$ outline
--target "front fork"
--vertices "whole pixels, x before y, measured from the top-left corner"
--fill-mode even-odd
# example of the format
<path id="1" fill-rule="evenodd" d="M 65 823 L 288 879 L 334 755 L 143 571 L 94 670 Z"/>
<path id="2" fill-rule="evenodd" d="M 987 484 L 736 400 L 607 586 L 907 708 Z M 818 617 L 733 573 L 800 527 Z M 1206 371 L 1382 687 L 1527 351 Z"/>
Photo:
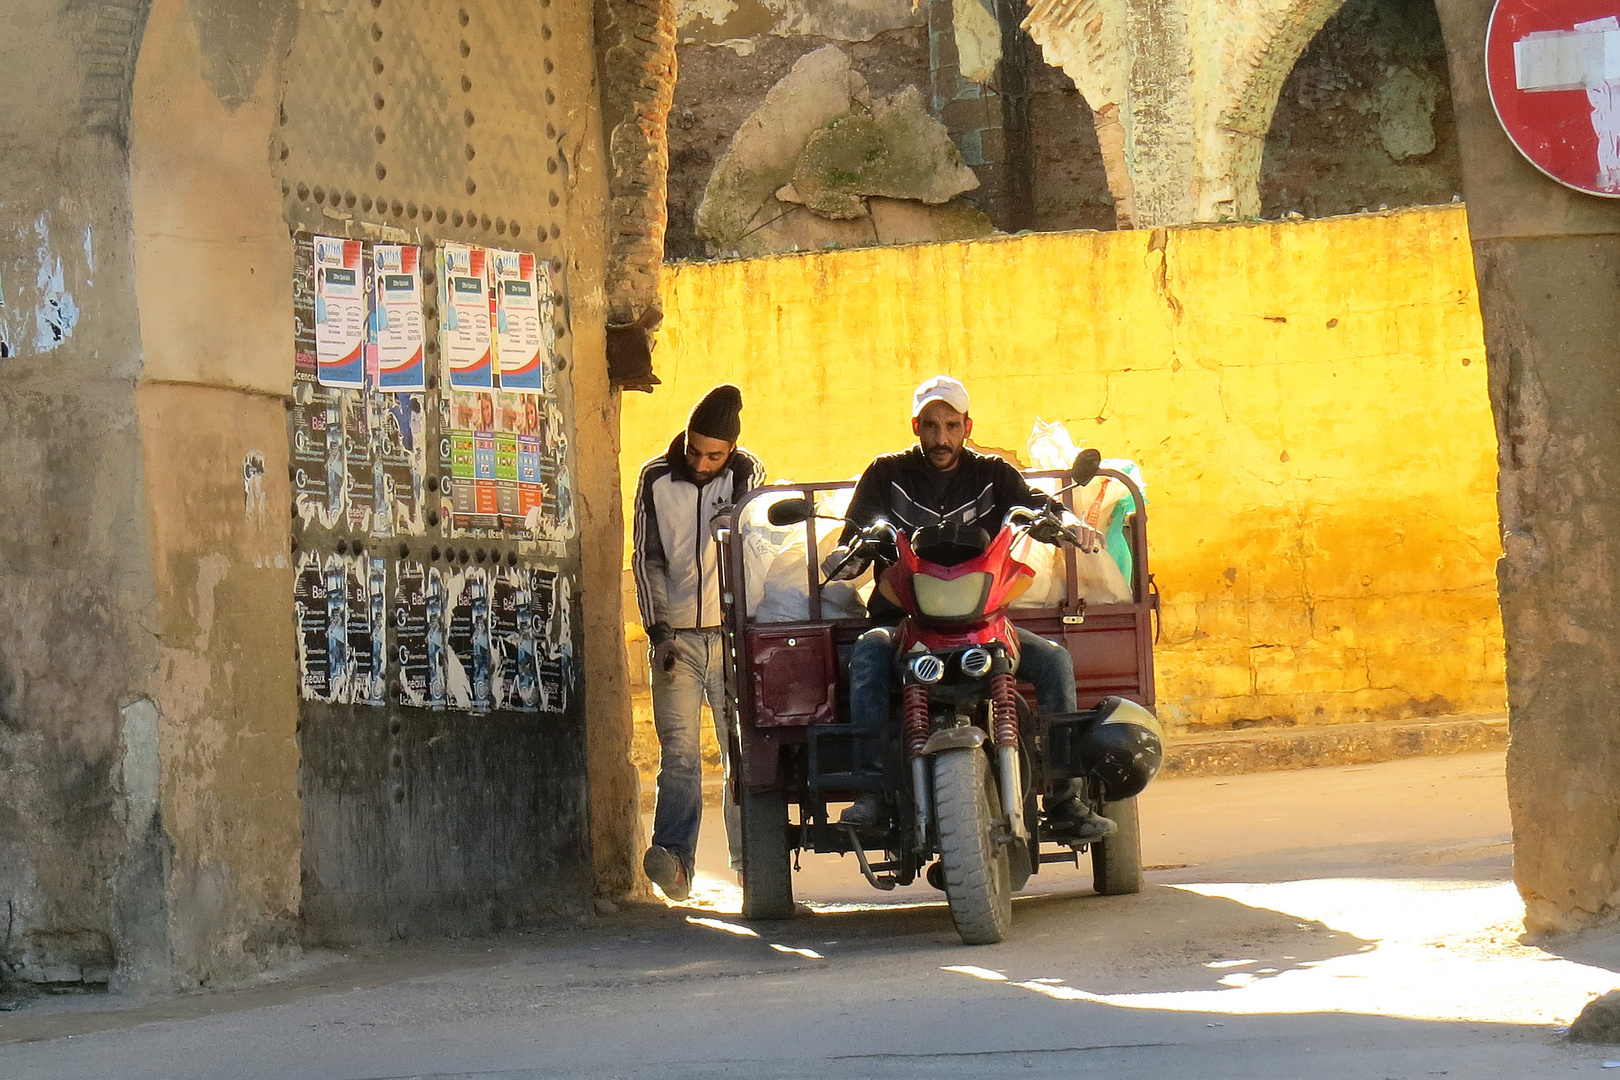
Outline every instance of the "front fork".
<path id="1" fill-rule="evenodd" d="M 922 754 L 929 737 L 929 722 L 928 695 L 926 687 L 918 684 L 909 684 L 904 687 L 902 699 L 904 740 L 912 774 L 915 814 L 916 850 L 928 851 L 928 835 L 930 820 L 930 803 L 928 781 L 928 759 Z"/>
<path id="2" fill-rule="evenodd" d="M 1023 815 L 1023 786 L 1019 753 L 1019 727 L 1014 676 L 1008 671 L 992 675 L 991 691 L 992 725 L 1000 782 L 1001 809 L 1016 839 L 1027 842 L 1028 834 Z M 922 752 L 929 739 L 928 693 L 925 686 L 910 683 L 904 687 L 902 700 L 904 740 L 911 769 L 914 798 L 916 843 L 919 850 L 927 850 L 931 806 L 928 779 L 928 760 Z"/>
<path id="3" fill-rule="evenodd" d="M 1009 672 L 1000 672 L 991 677 L 991 704 L 993 720 L 993 734 L 999 769 L 1002 810 L 1017 840 L 1027 842 L 1028 836 L 1023 816 L 1023 788 L 1019 750 L 1019 727 L 1014 676 Z"/>

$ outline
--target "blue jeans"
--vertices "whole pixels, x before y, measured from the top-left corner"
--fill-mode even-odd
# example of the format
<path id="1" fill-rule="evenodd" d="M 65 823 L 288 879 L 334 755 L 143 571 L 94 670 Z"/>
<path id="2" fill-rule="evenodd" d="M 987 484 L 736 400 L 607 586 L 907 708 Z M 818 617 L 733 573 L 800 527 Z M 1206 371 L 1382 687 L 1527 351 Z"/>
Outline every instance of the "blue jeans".
<path id="1" fill-rule="evenodd" d="M 892 714 L 890 697 L 894 668 L 894 628 L 878 627 L 863 633 L 853 645 L 849 669 L 849 693 L 851 720 L 854 725 L 874 734 L 889 735 Z M 1017 674 L 1035 687 L 1039 711 L 1048 714 L 1076 712 L 1077 706 L 1073 661 L 1066 648 L 1021 627 L 1018 631 L 1021 653 Z M 1048 804 L 1068 797 L 1072 783 L 1061 780 L 1053 784 L 1047 795 Z"/>
<path id="2" fill-rule="evenodd" d="M 724 684 L 723 636 L 716 631 L 679 630 L 675 632 L 675 664 L 668 673 L 656 663 L 652 664 L 651 682 L 654 723 L 661 747 L 652 843 L 676 853 L 691 869 L 694 863 L 703 807 L 702 772 L 700 735 L 702 703 L 707 699 L 721 753 L 724 777 L 722 803 L 732 867 L 741 863 L 740 819 L 730 785 L 732 715 Z"/>

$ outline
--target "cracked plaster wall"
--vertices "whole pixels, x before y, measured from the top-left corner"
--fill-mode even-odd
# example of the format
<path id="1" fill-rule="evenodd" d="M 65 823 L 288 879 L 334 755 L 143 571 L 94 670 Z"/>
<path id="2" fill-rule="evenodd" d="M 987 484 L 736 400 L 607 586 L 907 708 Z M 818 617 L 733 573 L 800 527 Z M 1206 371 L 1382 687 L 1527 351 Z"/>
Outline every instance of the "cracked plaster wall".
<path id="1" fill-rule="evenodd" d="M 747 401 L 743 439 L 776 478 L 852 477 L 876 454 L 907 445 L 910 388 L 939 369 L 963 378 L 974 397 L 975 441 L 1022 451 L 1035 418 L 1065 420 L 1076 438 L 1140 463 L 1149 489 L 1151 565 L 1164 595 L 1164 637 L 1157 647 L 1159 710 L 1176 731 L 1500 711 L 1503 702 L 1502 647 L 1492 568 L 1497 555 L 1493 455 L 1480 326 L 1463 211 L 1451 208 L 1261 226 L 1032 235 L 970 242 L 676 266 L 667 273 L 658 395 L 626 403 L 626 476 L 678 429 L 688 403 L 716 380 L 735 380 Z M 843 377 L 841 363 L 860 356 L 860 377 Z M 771 422 L 791 407 L 794 424 Z"/>

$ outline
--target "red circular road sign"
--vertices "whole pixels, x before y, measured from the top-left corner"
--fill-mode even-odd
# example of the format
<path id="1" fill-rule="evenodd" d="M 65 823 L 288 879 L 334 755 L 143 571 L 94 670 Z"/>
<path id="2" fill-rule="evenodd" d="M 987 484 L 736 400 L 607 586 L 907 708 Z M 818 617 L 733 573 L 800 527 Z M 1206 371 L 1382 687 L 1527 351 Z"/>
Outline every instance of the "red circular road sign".
<path id="1" fill-rule="evenodd" d="M 1497 0 L 1490 19 L 1486 44 L 1487 81 L 1494 108 L 1511 141 L 1532 164 L 1554 180 L 1589 194 L 1620 198 L 1620 0 Z"/>

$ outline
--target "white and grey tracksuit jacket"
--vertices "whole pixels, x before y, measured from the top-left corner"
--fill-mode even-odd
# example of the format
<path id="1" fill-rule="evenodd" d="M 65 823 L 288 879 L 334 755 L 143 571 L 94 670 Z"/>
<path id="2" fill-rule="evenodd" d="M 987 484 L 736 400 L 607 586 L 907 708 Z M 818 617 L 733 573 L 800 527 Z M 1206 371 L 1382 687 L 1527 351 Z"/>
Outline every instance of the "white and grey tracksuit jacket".
<path id="1" fill-rule="evenodd" d="M 722 622 L 719 582 L 718 545 L 710 530 L 710 521 L 765 481 L 764 468 L 757 458 L 739 446 L 719 475 L 700 487 L 686 463 L 685 432 L 677 436 L 666 453 L 643 464 L 634 501 L 632 566 L 643 627 L 664 623 L 673 629 L 714 628 Z"/>

